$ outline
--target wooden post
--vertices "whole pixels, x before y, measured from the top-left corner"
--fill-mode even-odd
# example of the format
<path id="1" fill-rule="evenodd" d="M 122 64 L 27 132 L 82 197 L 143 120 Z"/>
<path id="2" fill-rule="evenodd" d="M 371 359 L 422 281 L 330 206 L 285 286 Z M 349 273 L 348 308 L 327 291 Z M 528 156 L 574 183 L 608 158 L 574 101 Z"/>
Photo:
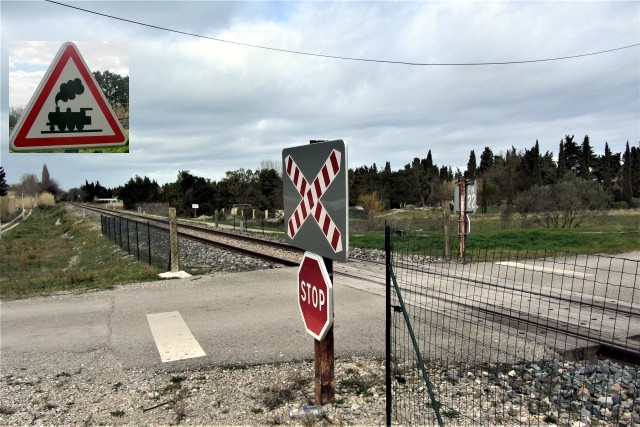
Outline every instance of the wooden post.
<path id="1" fill-rule="evenodd" d="M 330 404 L 335 402 L 335 384 L 334 369 L 335 365 L 333 324 L 322 341 L 314 340 L 314 356 L 315 378 L 315 400 L 318 405 Z M 332 284 L 333 284 L 333 260 L 323 257 L 324 262 Z"/>
<path id="2" fill-rule="evenodd" d="M 215 228 L 218 228 L 219 216 L 219 212 L 216 208 L 215 213 Z"/>
<path id="3" fill-rule="evenodd" d="M 458 222 L 459 252 L 459 257 L 464 257 L 465 253 L 466 227 L 466 182 L 464 177 L 459 178 L 459 218 Z"/>
<path id="4" fill-rule="evenodd" d="M 178 240 L 177 233 L 177 229 L 176 208 L 169 208 L 169 223 L 170 245 L 170 255 L 171 259 L 170 270 L 172 272 L 178 272 L 179 270 Z"/>
<path id="5" fill-rule="evenodd" d="M 321 405 L 327 404 L 335 402 L 335 382 L 334 369 L 335 365 L 333 324 L 322 341 L 314 340 L 314 355 L 315 377 L 315 396 L 316 404 Z M 333 260 L 325 257 L 323 257 L 326 269 L 332 284 L 333 284 Z M 310 144 L 322 142 L 322 140 L 311 140 Z"/>

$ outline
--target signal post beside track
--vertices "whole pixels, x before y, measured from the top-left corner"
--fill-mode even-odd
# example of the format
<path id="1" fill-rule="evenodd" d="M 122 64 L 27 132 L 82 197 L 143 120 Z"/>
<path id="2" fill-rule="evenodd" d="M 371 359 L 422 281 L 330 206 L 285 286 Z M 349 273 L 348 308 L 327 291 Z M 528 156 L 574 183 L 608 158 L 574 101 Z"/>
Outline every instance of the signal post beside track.
<path id="1" fill-rule="evenodd" d="M 467 180 L 462 176 L 454 189 L 454 211 L 459 213 L 458 225 L 459 245 L 458 255 L 461 257 L 465 257 L 466 247 L 466 239 L 470 231 L 470 220 L 468 214 L 475 213 L 477 206 L 476 201 L 477 199 L 476 180 Z"/>

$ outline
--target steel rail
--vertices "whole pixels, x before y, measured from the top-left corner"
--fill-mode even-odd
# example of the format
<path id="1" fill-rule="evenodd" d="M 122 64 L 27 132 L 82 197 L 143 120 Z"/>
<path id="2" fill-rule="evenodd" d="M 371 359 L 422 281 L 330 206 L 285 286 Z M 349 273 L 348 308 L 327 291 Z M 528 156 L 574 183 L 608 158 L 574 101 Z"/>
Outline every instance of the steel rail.
<path id="1" fill-rule="evenodd" d="M 273 241 L 253 236 L 230 232 L 180 220 L 178 224 L 178 235 L 202 243 L 219 247 L 223 249 L 288 266 L 294 266 L 299 265 L 299 259 L 304 251 L 282 242 Z M 138 221 L 142 219 L 156 223 L 151 226 L 168 230 L 168 218 L 159 216 L 122 211 L 115 211 L 88 205 L 71 204 L 74 206 L 83 208 L 106 215 L 133 219 Z M 289 252 L 291 256 L 280 256 L 266 253 L 272 249 Z M 218 238 L 230 240 L 242 241 L 246 245 L 234 244 L 222 241 Z M 199 232 L 204 235 L 197 235 L 193 232 Z"/>
<path id="2" fill-rule="evenodd" d="M 477 301 L 463 302 L 454 295 L 439 291 L 430 294 L 425 287 L 403 288 L 403 292 L 407 292 L 424 298 L 428 298 L 443 303 L 436 305 L 432 312 L 461 319 L 466 321 L 481 320 L 498 323 L 537 337 L 543 337 L 545 344 L 547 343 L 547 336 L 555 334 L 573 338 L 598 346 L 600 352 L 608 354 L 616 353 L 623 355 L 623 359 L 640 361 L 640 345 L 637 349 L 628 344 L 622 339 L 583 325 L 576 325 L 560 319 L 548 318 L 539 315 L 507 308 L 484 301 Z M 588 306 L 602 310 L 602 317 L 616 313 L 616 311 L 599 305 L 586 303 L 571 299 L 562 299 L 569 304 L 577 306 L 577 310 L 584 310 L 584 306 Z M 518 293 L 536 295 L 552 300 L 551 296 L 540 295 L 532 292 L 514 289 Z M 636 314 L 623 311 L 617 313 L 623 315 L 623 318 L 640 317 Z M 454 278 L 473 284 L 478 281 L 458 276 Z M 415 306 L 410 301 L 404 305 Z M 446 310 L 439 309 L 446 306 Z M 515 328 L 512 322 L 516 322 Z M 563 350 L 559 346 L 557 350 Z M 533 333 L 531 327 L 535 328 Z M 626 339 L 632 341 L 630 337 Z"/>

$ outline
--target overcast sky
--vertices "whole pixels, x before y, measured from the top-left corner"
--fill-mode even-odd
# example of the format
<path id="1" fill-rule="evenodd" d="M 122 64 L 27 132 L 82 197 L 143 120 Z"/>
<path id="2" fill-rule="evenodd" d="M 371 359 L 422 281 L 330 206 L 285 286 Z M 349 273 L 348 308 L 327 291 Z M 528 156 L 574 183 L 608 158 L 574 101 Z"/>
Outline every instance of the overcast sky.
<path id="1" fill-rule="evenodd" d="M 0 159 L 10 184 L 17 183 L 25 172 L 39 175 L 45 162 L 52 177 L 65 189 L 80 186 L 86 180 L 115 188 L 137 174 L 165 183 L 175 181 L 179 170 L 190 170 L 192 174 L 219 181 L 230 170 L 258 168 L 262 159 L 280 162 L 283 148 L 309 143 L 309 139 L 343 139 L 347 142 L 350 168 L 389 161 L 393 170 L 401 169 L 415 157 L 425 158 L 430 149 L 435 163 L 464 169 L 472 149 L 478 157 L 486 145 L 499 155 L 512 146 L 520 150 L 531 148 L 538 139 L 542 151 L 557 153 L 560 140 L 569 133 L 580 143 L 587 133 L 596 153 L 603 153 L 605 140 L 614 152 L 622 152 L 627 141 L 634 146 L 640 143 L 640 46 L 580 58 L 509 65 L 444 65 L 422 66 L 335 59 L 247 47 L 144 27 L 42 1 L 1 1 L 1 98 L 2 130 Z M 640 1 L 559 2 L 330 2 L 135 2 L 97 1 L 66 3 L 130 20 L 230 41 L 316 54 L 417 63 L 479 63 L 537 60 L 593 53 L 640 43 Z M 9 106 L 26 106 L 63 41 L 75 41 L 91 71 L 110 71 L 130 76 L 130 150 L 129 154 L 10 153 L 6 128 Z"/>

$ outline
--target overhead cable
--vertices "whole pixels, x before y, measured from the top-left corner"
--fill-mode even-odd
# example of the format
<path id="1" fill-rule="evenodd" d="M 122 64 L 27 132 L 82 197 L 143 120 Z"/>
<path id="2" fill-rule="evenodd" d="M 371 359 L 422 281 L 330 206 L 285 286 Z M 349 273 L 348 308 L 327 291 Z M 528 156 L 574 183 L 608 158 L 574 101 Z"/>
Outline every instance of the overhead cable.
<path id="1" fill-rule="evenodd" d="M 365 62 L 394 64 L 412 66 L 475 66 L 508 65 L 525 64 L 545 62 L 565 60 L 604 54 L 640 46 L 640 43 L 637 43 L 615 48 L 594 52 L 549 58 L 514 61 L 490 62 L 435 63 L 411 62 L 405 61 L 364 58 L 323 54 L 279 48 L 252 44 L 229 40 L 178 30 L 128 19 L 91 10 L 51 0 L 44 0 L 47 2 L 88 13 L 97 15 L 112 19 L 159 30 L 224 43 L 259 49 L 292 54 L 332 59 Z"/>

